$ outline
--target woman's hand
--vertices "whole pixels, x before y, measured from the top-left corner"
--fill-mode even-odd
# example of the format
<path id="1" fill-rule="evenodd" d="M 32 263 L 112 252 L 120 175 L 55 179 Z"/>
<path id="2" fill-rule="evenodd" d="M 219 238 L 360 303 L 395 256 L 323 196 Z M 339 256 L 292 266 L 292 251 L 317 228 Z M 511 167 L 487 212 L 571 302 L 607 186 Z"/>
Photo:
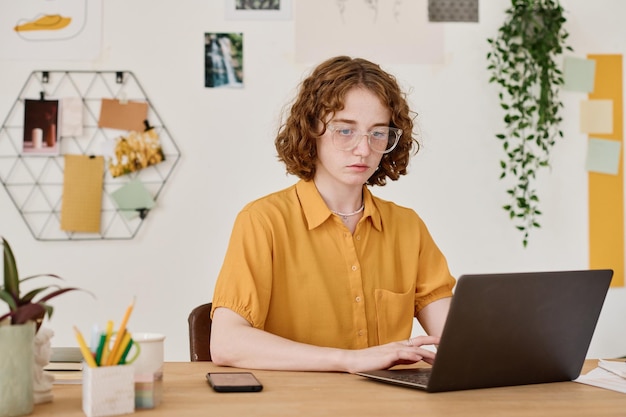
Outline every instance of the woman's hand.
<path id="1" fill-rule="evenodd" d="M 370 370 L 386 369 L 396 365 L 405 364 L 410 364 L 423 361 L 433 365 L 436 354 L 433 350 L 423 348 L 423 346 L 432 345 L 437 345 L 441 338 L 434 336 L 418 336 L 404 341 L 394 342 L 383 345 L 358 350 L 346 351 L 348 356 L 346 363 L 348 367 L 347 371 L 351 373 Z"/>

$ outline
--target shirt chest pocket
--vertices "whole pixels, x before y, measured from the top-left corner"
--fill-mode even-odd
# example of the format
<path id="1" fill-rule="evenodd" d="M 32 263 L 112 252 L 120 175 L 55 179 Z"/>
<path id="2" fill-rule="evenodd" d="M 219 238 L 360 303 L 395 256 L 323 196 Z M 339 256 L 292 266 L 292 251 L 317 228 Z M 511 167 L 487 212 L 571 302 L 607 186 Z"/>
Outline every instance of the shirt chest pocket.
<path id="1" fill-rule="evenodd" d="M 407 339 L 410 337 L 413 323 L 414 312 L 415 294 L 414 288 L 404 293 L 398 293 L 383 289 L 378 289 L 374 292 L 376 303 L 376 312 L 378 336 L 379 344 L 385 344 L 391 342 Z"/>

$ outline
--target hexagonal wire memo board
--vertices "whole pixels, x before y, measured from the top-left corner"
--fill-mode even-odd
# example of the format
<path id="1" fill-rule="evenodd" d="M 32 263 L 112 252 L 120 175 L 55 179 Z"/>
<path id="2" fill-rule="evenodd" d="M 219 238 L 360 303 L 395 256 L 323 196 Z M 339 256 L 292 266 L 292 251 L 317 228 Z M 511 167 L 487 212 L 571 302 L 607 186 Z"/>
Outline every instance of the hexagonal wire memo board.
<path id="1" fill-rule="evenodd" d="M 147 211 L 141 211 L 138 216 L 129 216 L 117 207 L 111 193 L 133 180 L 140 181 L 156 202 L 180 158 L 180 151 L 137 79 L 130 71 L 33 71 L 24 85 L 0 129 L 0 180 L 35 238 L 41 240 L 133 239 L 146 217 Z M 105 148 L 127 131 L 98 127 L 102 99 L 111 99 L 146 102 L 148 106 L 148 122 L 157 134 L 165 157 L 163 161 L 126 175 L 113 177 L 108 169 L 104 170 L 100 233 L 82 233 L 63 231 L 60 223 L 64 176 L 64 155 L 72 154 L 89 155 L 102 155 Z M 59 143 L 59 155 L 31 155 L 22 153 L 24 130 L 24 108 L 26 99 L 60 99 L 67 97 L 81 97 L 83 120 L 82 136 L 61 136 Z"/>

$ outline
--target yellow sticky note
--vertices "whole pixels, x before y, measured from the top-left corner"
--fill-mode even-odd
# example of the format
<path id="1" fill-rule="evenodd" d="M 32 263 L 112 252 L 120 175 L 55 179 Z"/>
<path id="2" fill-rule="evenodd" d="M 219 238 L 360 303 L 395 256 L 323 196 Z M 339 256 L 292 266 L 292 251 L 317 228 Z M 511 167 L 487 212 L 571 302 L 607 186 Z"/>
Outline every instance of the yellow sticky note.
<path id="1" fill-rule="evenodd" d="M 590 100 L 582 101 L 580 105 L 580 128 L 582 133 L 603 134 L 609 134 L 613 133 L 613 100 L 597 99 L 595 100 Z"/>
<path id="2" fill-rule="evenodd" d="M 95 157 L 82 155 L 65 155 L 65 162 L 61 216 L 61 229 L 65 231 L 95 233 L 99 233 L 100 228 L 104 166 L 104 158 L 100 156 Z"/>

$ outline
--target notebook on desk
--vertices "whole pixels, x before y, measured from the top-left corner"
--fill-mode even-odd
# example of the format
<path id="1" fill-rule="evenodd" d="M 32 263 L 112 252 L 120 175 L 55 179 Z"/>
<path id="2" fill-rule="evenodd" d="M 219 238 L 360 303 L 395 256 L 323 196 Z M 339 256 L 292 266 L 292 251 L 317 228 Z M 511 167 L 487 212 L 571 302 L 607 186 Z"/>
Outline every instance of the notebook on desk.
<path id="1" fill-rule="evenodd" d="M 573 380 L 579 376 L 613 275 L 613 270 L 584 270 L 522 273 L 467 275 L 459 277 L 438 349 L 434 365 L 428 368 L 383 370 L 362 372 L 356 374 L 380 381 L 436 392 L 565 381 Z"/>

